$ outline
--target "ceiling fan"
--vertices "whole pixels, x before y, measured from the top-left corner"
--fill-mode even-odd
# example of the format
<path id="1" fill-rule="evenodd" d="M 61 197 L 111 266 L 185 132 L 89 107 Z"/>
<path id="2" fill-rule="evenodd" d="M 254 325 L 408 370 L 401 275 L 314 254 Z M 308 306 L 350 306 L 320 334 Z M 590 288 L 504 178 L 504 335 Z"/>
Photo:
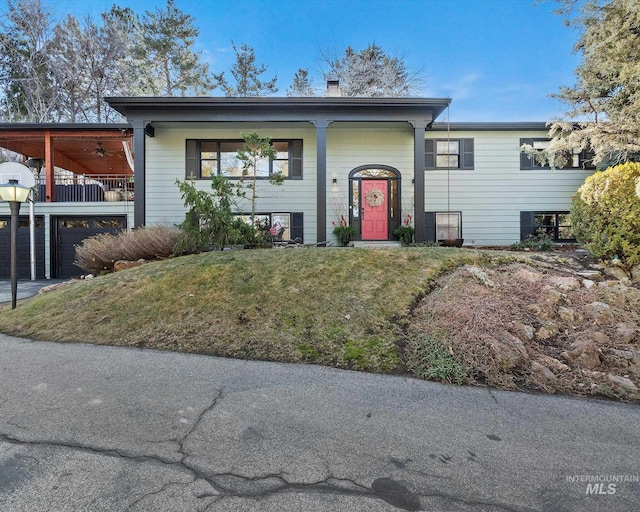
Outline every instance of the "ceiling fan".
<path id="1" fill-rule="evenodd" d="M 101 158 L 105 156 L 106 155 L 106 151 L 105 150 L 102 146 L 102 142 L 98 142 L 97 145 L 97 149 L 95 150 L 96 156 L 100 157 Z"/>

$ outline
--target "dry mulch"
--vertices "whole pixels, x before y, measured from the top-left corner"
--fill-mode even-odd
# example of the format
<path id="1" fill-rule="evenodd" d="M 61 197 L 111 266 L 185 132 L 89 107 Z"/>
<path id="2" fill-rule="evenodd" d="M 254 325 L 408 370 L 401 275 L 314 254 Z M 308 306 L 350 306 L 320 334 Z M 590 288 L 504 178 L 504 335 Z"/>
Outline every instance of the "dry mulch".
<path id="1" fill-rule="evenodd" d="M 439 279 L 433 291 L 418 304 L 412 314 L 411 327 L 430 337 L 438 339 L 467 372 L 470 383 L 508 389 L 531 390 L 581 396 L 598 396 L 627 401 L 640 401 L 640 291 L 636 285 L 606 278 L 601 274 L 584 277 L 578 272 L 599 267 L 582 253 L 573 249 L 550 253 L 531 254 L 532 261 L 497 265 L 491 268 L 470 266 L 462 267 Z"/>

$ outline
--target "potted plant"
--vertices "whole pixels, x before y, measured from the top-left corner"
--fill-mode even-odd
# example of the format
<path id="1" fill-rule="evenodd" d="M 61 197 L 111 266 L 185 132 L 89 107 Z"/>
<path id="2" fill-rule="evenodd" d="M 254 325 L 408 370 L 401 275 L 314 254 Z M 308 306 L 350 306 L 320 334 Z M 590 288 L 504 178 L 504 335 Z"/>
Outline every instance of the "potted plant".
<path id="1" fill-rule="evenodd" d="M 404 219 L 402 225 L 397 228 L 392 232 L 398 237 L 402 245 L 406 246 L 412 243 L 415 230 L 411 224 L 412 218 L 411 214 L 407 214 Z"/>
<path id="2" fill-rule="evenodd" d="M 356 229 L 348 224 L 347 220 L 345 219 L 344 215 L 341 215 L 337 224 L 334 222 L 331 223 L 335 226 L 332 234 L 336 235 L 341 246 L 346 247 L 352 239 L 357 233 Z"/>

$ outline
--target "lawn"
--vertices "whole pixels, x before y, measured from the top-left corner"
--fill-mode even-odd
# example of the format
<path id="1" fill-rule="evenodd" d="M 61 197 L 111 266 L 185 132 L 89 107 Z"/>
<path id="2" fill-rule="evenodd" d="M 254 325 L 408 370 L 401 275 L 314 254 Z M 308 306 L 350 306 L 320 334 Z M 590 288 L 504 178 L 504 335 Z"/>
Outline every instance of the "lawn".
<path id="1" fill-rule="evenodd" d="M 0 332 L 43 340 L 145 347 L 239 358 L 311 363 L 374 372 L 403 371 L 404 330 L 411 310 L 430 289 L 436 278 L 462 264 L 488 262 L 489 252 L 426 247 L 377 249 L 309 248 L 215 252 L 166 260 L 88 280 L 81 280 L 22 302 L 12 312 L 7 305 L 0 307 Z"/>

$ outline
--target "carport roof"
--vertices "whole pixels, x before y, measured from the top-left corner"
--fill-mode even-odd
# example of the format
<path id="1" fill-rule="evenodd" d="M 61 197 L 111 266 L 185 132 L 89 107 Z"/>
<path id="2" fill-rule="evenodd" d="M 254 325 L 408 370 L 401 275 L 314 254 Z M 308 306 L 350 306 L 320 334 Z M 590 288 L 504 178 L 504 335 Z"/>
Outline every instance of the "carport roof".
<path id="1" fill-rule="evenodd" d="M 131 143 L 133 131 L 129 124 L 96 123 L 87 124 L 73 123 L 0 123 L 0 146 L 29 158 L 38 158 L 46 160 L 46 147 L 50 142 L 53 153 L 53 166 L 81 174 L 106 175 L 116 173 L 132 174 L 127 162 L 123 142 Z M 104 149 L 104 156 L 99 156 L 98 147 Z"/>

